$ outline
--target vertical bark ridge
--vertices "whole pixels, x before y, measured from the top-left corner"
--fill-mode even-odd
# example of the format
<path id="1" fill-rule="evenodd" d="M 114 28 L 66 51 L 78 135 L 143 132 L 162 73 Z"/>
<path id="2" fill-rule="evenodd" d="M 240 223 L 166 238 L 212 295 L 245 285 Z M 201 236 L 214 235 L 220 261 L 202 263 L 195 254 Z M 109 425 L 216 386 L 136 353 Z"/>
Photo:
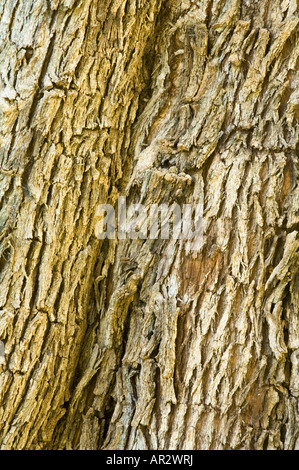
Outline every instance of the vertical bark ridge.
<path id="1" fill-rule="evenodd" d="M 1 448 L 134 449 L 292 449 L 298 447 L 298 181 L 298 100 L 296 85 L 298 78 L 298 11 L 294 1 L 247 2 L 240 0 L 212 0 L 163 2 L 136 0 L 22 2 L 1 1 L 1 104 L 2 108 L 1 149 L 1 304 L 0 333 L 6 352 L 1 361 Z M 115 203 L 127 190 L 128 203 L 141 201 L 148 209 L 152 203 L 202 203 L 204 207 L 204 243 L 197 255 L 187 252 L 184 240 L 111 240 L 100 243 L 94 235 L 96 205 L 101 202 Z"/>
<path id="2" fill-rule="evenodd" d="M 152 95 L 136 123 L 132 144 L 136 162 L 128 186 L 129 202 L 141 200 L 146 207 L 155 202 L 204 203 L 204 245 L 196 257 L 186 253 L 184 245 L 171 241 L 137 240 L 118 243 L 108 280 L 104 265 L 101 291 L 111 284 L 113 292 L 106 307 L 101 304 L 102 318 L 96 340 L 103 352 L 103 360 L 92 392 L 95 397 L 84 421 L 88 430 L 88 413 L 96 414 L 103 429 L 98 446 L 107 449 L 290 449 L 297 447 L 298 431 L 297 391 L 296 387 L 298 335 L 296 315 L 298 263 L 298 173 L 296 109 L 296 91 L 298 46 L 297 37 L 298 13 L 292 2 L 265 2 L 261 8 L 256 3 L 233 1 L 183 2 L 169 13 L 169 22 L 160 39 L 152 80 Z M 89 442 L 82 433 L 78 448 L 88 448 Z"/>
<path id="3" fill-rule="evenodd" d="M 87 327 L 97 316 L 93 283 L 94 270 L 101 245 L 94 235 L 96 205 L 114 195 L 114 182 L 122 176 L 122 161 L 130 139 L 130 129 L 135 119 L 140 94 L 145 85 L 142 63 L 144 50 L 153 30 L 155 11 L 159 9 L 159 2 L 75 1 L 37 1 L 1 2 L 1 190 L 1 339 L 5 348 L 5 356 L 1 363 L 1 445 L 3 449 L 38 449 L 50 445 L 55 425 L 65 413 L 76 381 L 75 373 Z M 98 348 L 95 347 L 87 366 L 86 385 L 96 371 Z"/>

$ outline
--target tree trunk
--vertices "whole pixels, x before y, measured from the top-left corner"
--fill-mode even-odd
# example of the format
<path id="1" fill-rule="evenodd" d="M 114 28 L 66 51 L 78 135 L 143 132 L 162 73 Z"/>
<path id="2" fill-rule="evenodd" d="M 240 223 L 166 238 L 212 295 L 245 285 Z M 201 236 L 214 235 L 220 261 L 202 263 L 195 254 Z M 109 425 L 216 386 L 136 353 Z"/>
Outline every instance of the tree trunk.
<path id="1" fill-rule="evenodd" d="M 298 123 L 298 13 L 295 0 L 125 0 L 0 0 L 1 167 L 0 428 L 0 449 L 299 449 L 299 356 Z M 101 202 L 116 206 L 119 196 L 127 196 L 127 204 L 142 202 L 148 209 L 151 204 L 203 204 L 203 242 L 199 251 L 187 251 L 185 240 L 96 238 L 97 207 Z"/>

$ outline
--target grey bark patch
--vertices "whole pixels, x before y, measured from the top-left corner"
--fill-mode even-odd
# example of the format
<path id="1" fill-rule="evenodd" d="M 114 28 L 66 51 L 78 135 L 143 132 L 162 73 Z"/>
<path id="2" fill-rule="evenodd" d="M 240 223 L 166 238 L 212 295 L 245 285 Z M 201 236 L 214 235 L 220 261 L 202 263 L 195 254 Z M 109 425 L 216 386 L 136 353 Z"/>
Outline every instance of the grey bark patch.
<path id="1" fill-rule="evenodd" d="M 3 342 L 4 341 L 0 341 L 0 364 L 4 364 L 5 362 L 5 346 Z"/>
<path id="2" fill-rule="evenodd" d="M 293 0 L 259 2 L 232 0 L 171 1 L 71 0 L 45 2 L 24 0 L 3 3 L 0 27 L 3 44 L 0 51 L 1 87 L 0 107 L 1 175 L 1 261 L 0 321 L 7 356 L 0 356 L 1 370 L 0 405 L 1 409 L 0 450 L 43 449 L 114 450 L 118 449 L 289 450 L 299 448 L 298 376 L 299 358 L 292 353 L 299 348 L 298 285 L 299 245 L 295 233 L 298 221 L 298 144 L 296 72 L 299 44 L 295 30 L 297 6 Z M 124 194 L 130 204 L 203 203 L 205 239 L 199 256 L 193 257 L 176 240 L 98 240 L 94 235 L 96 207 L 100 204 L 114 204 Z"/>

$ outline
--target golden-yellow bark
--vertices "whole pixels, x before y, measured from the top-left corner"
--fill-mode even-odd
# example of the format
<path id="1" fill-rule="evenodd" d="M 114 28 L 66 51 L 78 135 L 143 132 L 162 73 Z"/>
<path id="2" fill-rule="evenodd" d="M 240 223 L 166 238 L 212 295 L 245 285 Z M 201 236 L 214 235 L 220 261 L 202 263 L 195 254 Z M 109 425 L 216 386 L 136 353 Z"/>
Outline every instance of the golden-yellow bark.
<path id="1" fill-rule="evenodd" d="M 1 0 L 0 7 L 1 204 L 0 377 L 0 448 L 8 449 L 298 449 L 299 346 L 298 135 L 298 9 L 294 0 L 256 2 L 252 0 L 104 0 L 24 1 Z M 128 202 L 196 204 L 204 204 L 204 244 L 198 253 L 187 253 L 183 240 L 98 240 L 95 235 L 96 208 L 99 203 L 117 204 L 118 195 L 126 195 Z"/>

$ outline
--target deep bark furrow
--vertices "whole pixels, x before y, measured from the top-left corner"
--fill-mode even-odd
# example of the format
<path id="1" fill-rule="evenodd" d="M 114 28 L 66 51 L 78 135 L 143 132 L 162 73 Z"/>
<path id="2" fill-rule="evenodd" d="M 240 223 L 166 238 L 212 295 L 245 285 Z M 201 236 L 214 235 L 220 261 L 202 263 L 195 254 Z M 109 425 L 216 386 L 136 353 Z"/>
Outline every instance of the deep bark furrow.
<path id="1" fill-rule="evenodd" d="M 76 2 L 68 12 L 67 4 L 51 5 L 54 11 L 48 10 L 45 3 L 19 3 L 8 31 L 12 42 L 3 43 L 2 53 L 9 61 L 10 78 L 4 75 L 5 91 L 2 95 L 4 116 L 2 128 L 2 152 L 7 170 L 13 174 L 15 181 L 11 202 L 6 193 L 6 204 L 2 210 L 4 230 L 10 229 L 11 246 L 5 236 L 2 247 L 13 246 L 3 263 L 1 337 L 5 346 L 5 362 L 2 366 L 3 385 L 2 420 L 6 425 L 1 431 L 2 448 L 43 448 L 51 440 L 55 425 L 66 411 L 64 405 L 70 398 L 70 389 L 73 382 L 88 318 L 94 318 L 93 273 L 100 246 L 94 235 L 95 209 L 98 203 L 106 201 L 112 184 L 107 179 L 110 162 L 120 171 L 121 148 L 124 131 L 134 123 L 138 102 L 131 108 L 131 103 L 144 84 L 136 71 L 141 67 L 143 50 L 154 26 L 145 21 L 146 15 L 158 8 L 159 2 L 138 7 L 139 14 L 132 17 L 124 32 L 123 55 L 117 55 L 117 30 L 111 20 L 117 12 L 116 2 L 110 2 L 104 16 L 97 12 L 97 1 Z M 135 44 L 130 40 L 133 30 L 140 45 L 133 55 Z M 126 96 L 124 107 L 120 106 L 119 96 Z M 102 121 L 106 112 L 107 137 Z M 15 207 L 17 218 L 8 217 Z M 14 25 L 22 25 L 19 34 Z M 11 176 L 7 173 L 7 189 Z M 109 30 L 110 40 L 105 42 Z M 37 207 L 45 209 L 36 213 Z M 122 74 L 125 81 L 118 80 Z M 15 379 L 10 381 L 12 371 Z"/>
<path id="2" fill-rule="evenodd" d="M 1 295 L 0 338 L 6 349 L 0 364 L 1 445 L 3 449 L 133 449 L 290 449 L 298 447 L 298 266 L 298 143 L 297 106 L 298 12 L 293 1 L 270 0 L 261 4 L 239 0 L 166 1 L 66 1 L 2 3 L 0 56 L 1 62 L 1 198 Z M 141 200 L 146 207 L 160 202 L 203 203 L 205 234 L 200 252 L 186 252 L 186 241 L 164 240 L 96 240 L 96 208 L 99 203 L 117 204 L 117 196 L 127 194 L 127 204 Z"/>
<path id="3" fill-rule="evenodd" d="M 176 340 L 176 368 L 187 371 L 187 377 L 192 377 L 194 370 L 199 371 L 194 385 L 185 377 L 176 381 L 175 394 L 171 393 L 174 369 L 163 354 L 163 341 L 158 339 L 159 354 L 156 358 L 162 387 L 159 405 L 165 417 L 159 421 L 158 431 L 154 414 L 148 426 L 152 431 L 148 436 L 158 436 L 158 442 L 153 438 L 150 447 L 168 448 L 176 446 L 194 448 L 264 448 L 288 448 L 288 443 L 280 432 L 288 418 L 272 420 L 278 401 L 288 416 L 288 396 L 277 392 L 285 381 L 284 364 L 289 345 L 285 344 L 282 331 L 286 327 L 281 316 L 280 306 L 288 281 L 282 278 L 276 285 L 277 296 L 265 288 L 275 267 L 286 265 L 291 271 L 290 280 L 295 274 L 298 257 L 298 244 L 295 232 L 287 234 L 284 228 L 284 206 L 290 203 L 289 195 L 295 186 L 285 188 L 283 200 L 277 188 L 284 187 L 287 160 L 282 149 L 292 150 L 293 144 L 284 140 L 270 142 L 265 129 L 257 126 L 263 105 L 271 123 L 276 104 L 280 101 L 281 85 L 279 84 L 277 100 L 270 102 L 267 97 L 268 86 L 262 86 L 271 64 L 273 76 L 273 60 L 280 60 L 284 44 L 297 22 L 291 19 L 287 34 L 282 31 L 268 48 L 257 48 L 245 78 L 240 74 L 239 97 L 234 99 L 230 118 L 218 125 L 226 135 L 230 128 L 236 127 L 230 139 L 219 147 L 216 135 L 211 139 L 215 147 L 204 146 L 203 129 L 212 126 L 207 119 L 200 124 L 200 107 L 193 118 L 196 125 L 189 124 L 195 146 L 199 146 L 198 165 L 203 165 L 211 152 L 213 158 L 205 180 L 205 201 L 208 208 L 206 215 L 211 247 L 215 238 L 214 250 L 203 250 L 200 259 L 190 262 L 195 279 L 188 275 L 188 265 L 184 259 L 181 267 L 171 266 L 167 277 L 155 282 L 155 298 L 163 297 L 162 311 L 156 313 L 163 331 L 163 324 L 169 324 L 172 315 L 164 285 L 175 275 L 180 279 L 179 298 L 192 298 L 199 289 L 205 291 L 192 314 L 201 320 L 190 340 L 185 363 L 181 363 L 184 341 L 177 336 L 176 322 L 162 333 L 171 346 L 171 336 Z M 148 133 L 147 145 L 162 136 L 160 128 L 168 141 L 177 141 L 166 122 L 170 115 L 180 115 L 180 104 L 172 99 L 169 105 L 171 112 L 163 108 L 163 95 L 173 94 L 169 89 L 164 94 L 160 88 L 156 98 L 159 110 L 156 114 L 161 123 L 152 130 L 144 132 L 148 118 L 156 108 L 154 97 L 140 119 L 141 142 Z M 104 447 L 113 449 L 115 445 L 115 423 L 137 422 L 132 416 L 130 394 L 113 419 Z M 265 235 L 277 232 L 277 225 L 283 237 L 276 256 L 266 262 L 261 258 Z M 136 323 L 141 312 L 136 306 L 135 321 L 129 322 L 135 333 L 126 344 L 126 350 L 139 354 L 137 345 L 144 341 L 141 332 L 136 342 Z M 242 65 L 242 57 L 229 55 L 231 67 L 224 70 L 229 76 Z M 255 128 L 254 147 L 259 148 L 259 154 L 247 145 L 247 129 Z M 227 56 L 240 48 L 221 50 L 227 34 L 223 34 L 216 50 Z M 144 440 L 133 425 L 131 432 L 137 445 L 144 445 Z M 161 143 L 160 152 L 177 155 L 173 160 L 187 166 L 176 152 L 168 148 L 164 150 Z M 134 410 L 138 410 L 138 402 L 143 403 L 146 390 L 141 388 Z M 216 72 L 206 63 L 206 83 L 211 81 L 210 75 Z M 268 35 L 255 37 L 262 47 L 269 41 Z M 239 408 L 241 416 L 229 418 L 229 410 Z M 266 312 L 275 296 L 276 314 Z M 260 79 L 256 67 L 259 62 L 265 65 Z M 207 278 L 202 285 L 198 279 L 201 269 Z M 175 83 L 175 69 L 168 63 L 172 75 L 171 83 Z M 161 198 L 170 192 L 161 184 Z M 139 259 L 140 245 L 136 244 L 135 259 Z M 216 280 L 208 277 L 209 270 L 216 272 Z M 290 425 L 296 438 L 296 419 Z M 164 49 L 166 64 L 172 54 Z M 198 432 L 188 434 L 187 430 L 194 428 L 195 422 Z M 191 420 L 181 425 L 186 416 L 187 410 Z M 138 162 L 134 175 L 138 186 Z M 265 149 L 272 149 L 270 155 L 262 149 L 267 138 Z M 180 314 L 189 315 L 183 309 L 179 303 Z M 227 200 L 221 206 L 223 190 Z M 159 182 L 158 170 L 152 169 Z M 228 19 L 233 23 L 235 18 L 233 13 Z M 241 100 L 240 114 L 236 108 Z M 210 96 L 208 90 L 204 88 L 205 96 Z M 296 154 L 292 152 L 292 160 L 296 161 Z M 265 377 L 263 372 L 266 367 L 269 371 Z M 147 193 L 150 200 L 151 195 L 150 186 Z M 158 399 L 154 391 L 151 399 Z M 219 19 L 217 28 L 223 27 Z M 251 231 L 247 224 L 251 219 Z M 121 394 L 129 393 L 123 388 Z M 218 110 L 213 120 L 220 115 Z M 142 149 L 138 141 L 136 147 Z M 291 257 L 286 254 L 290 249 Z M 160 412 L 154 407 L 155 414 Z M 259 112 L 256 106 L 259 101 Z"/>

